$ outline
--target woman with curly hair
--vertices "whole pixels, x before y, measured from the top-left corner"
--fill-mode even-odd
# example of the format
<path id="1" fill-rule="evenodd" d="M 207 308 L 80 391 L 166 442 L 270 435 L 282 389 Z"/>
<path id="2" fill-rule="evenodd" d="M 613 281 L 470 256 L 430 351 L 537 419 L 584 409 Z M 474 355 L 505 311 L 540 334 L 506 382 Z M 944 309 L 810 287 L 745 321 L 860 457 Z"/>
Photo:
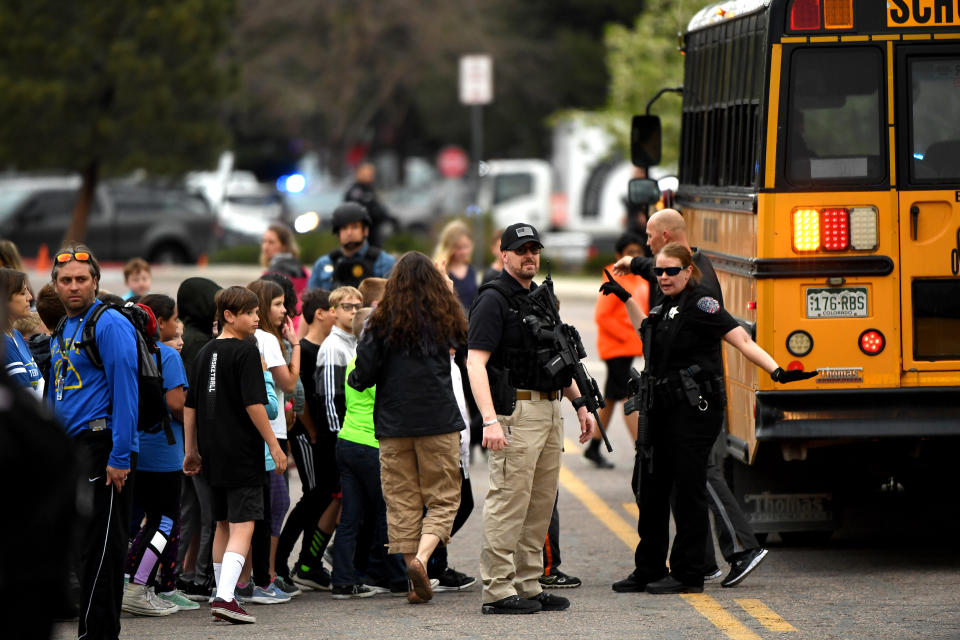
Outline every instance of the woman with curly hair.
<path id="1" fill-rule="evenodd" d="M 409 251 L 398 260 L 386 285 L 383 298 L 370 317 L 357 351 L 356 367 L 347 380 L 350 386 L 360 391 L 376 385 L 377 389 L 374 411 L 374 431 L 380 445 L 381 480 L 387 509 L 389 552 L 403 554 L 412 588 L 407 598 L 412 604 L 431 600 L 432 591 L 425 567 L 438 544 L 447 545 L 460 499 L 459 456 L 461 431 L 465 426 L 454 388 L 454 366 L 465 380 L 466 319 L 460 303 L 444 275 L 425 254 Z"/>

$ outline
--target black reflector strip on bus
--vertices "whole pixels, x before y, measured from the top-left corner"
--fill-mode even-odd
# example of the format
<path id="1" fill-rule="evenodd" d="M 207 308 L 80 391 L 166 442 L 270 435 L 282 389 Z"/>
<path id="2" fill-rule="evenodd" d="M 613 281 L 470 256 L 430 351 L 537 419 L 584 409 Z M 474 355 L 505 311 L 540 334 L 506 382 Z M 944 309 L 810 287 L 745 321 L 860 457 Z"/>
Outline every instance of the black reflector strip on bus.
<path id="1" fill-rule="evenodd" d="M 894 265 L 892 259 L 886 256 L 843 256 L 792 258 L 746 258 L 707 250 L 703 250 L 717 270 L 760 279 L 814 277 L 886 276 L 893 271 Z"/>

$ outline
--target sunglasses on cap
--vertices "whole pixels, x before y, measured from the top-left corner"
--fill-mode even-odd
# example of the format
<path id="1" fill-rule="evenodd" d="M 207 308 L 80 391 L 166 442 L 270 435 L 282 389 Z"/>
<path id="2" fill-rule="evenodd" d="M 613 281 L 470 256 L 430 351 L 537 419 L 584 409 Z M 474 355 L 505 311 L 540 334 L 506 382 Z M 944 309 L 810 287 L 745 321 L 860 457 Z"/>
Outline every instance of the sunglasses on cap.
<path id="1" fill-rule="evenodd" d="M 82 262 L 88 262 L 91 258 L 91 253 L 84 251 L 79 251 L 75 252 L 67 251 L 62 251 L 56 255 L 55 260 L 58 263 L 65 263 L 74 260 Z"/>
<path id="2" fill-rule="evenodd" d="M 678 266 L 672 266 L 670 267 L 654 267 L 653 270 L 656 276 L 661 276 L 665 274 L 672 277 L 677 275 L 686 268 Z"/>

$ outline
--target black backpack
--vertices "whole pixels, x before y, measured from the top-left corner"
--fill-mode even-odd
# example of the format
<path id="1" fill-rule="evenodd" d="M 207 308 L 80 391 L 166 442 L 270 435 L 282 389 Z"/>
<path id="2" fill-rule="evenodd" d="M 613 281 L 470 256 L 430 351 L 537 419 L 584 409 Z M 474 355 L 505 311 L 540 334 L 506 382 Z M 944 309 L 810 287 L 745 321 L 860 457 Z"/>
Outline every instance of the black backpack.
<path id="1" fill-rule="evenodd" d="M 96 339 L 96 327 L 98 319 L 109 309 L 113 309 L 132 324 L 135 330 L 138 355 L 138 417 L 137 430 L 146 433 L 157 433 L 162 429 L 169 445 L 175 445 L 176 441 L 172 430 L 163 387 L 162 368 L 160 350 L 154 337 L 147 333 L 148 313 L 134 303 L 129 302 L 122 306 L 112 303 L 102 303 L 95 308 L 83 326 L 80 342 L 76 346 L 82 349 L 93 365 L 100 369 L 104 368 Z M 60 343 L 61 352 L 65 351 L 62 334 L 66 319 L 66 315 L 57 327 L 55 334 Z"/>

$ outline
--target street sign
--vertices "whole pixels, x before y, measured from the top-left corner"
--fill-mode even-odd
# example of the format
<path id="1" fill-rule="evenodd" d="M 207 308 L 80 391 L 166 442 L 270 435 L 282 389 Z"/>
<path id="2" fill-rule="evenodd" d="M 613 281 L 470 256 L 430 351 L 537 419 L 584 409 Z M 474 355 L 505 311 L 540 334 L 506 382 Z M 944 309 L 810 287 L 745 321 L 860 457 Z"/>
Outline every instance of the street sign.
<path id="1" fill-rule="evenodd" d="M 468 169 L 469 164 L 469 160 L 465 151 L 459 147 L 450 145 L 442 148 L 437 157 L 437 166 L 442 176 L 446 178 L 459 178 L 465 175 Z"/>
<path id="2" fill-rule="evenodd" d="M 482 105 L 492 103 L 493 93 L 493 80 L 492 59 L 490 55 L 482 54 L 480 55 L 469 55 L 461 56 L 459 62 L 459 94 L 461 103 L 467 105 Z"/>

